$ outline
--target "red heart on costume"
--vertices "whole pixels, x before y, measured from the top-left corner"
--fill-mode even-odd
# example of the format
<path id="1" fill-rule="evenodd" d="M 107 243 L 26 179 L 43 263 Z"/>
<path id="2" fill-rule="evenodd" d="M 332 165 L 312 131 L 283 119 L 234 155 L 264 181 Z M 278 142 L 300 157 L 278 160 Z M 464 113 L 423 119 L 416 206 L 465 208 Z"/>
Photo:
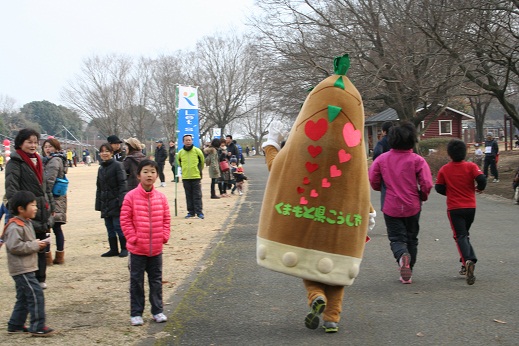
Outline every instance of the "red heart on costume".
<path id="1" fill-rule="evenodd" d="M 308 204 L 308 200 L 304 197 L 301 197 L 300 200 L 300 204 L 304 205 Z"/>
<path id="2" fill-rule="evenodd" d="M 340 163 L 344 163 L 350 160 L 351 158 L 351 154 L 347 153 L 344 149 L 340 149 L 338 153 Z"/>
<path id="3" fill-rule="evenodd" d="M 311 191 L 310 196 L 314 198 L 319 196 L 319 195 L 315 189 L 314 189 L 312 190 Z"/>
<path id="4" fill-rule="evenodd" d="M 318 122 L 314 122 L 311 120 L 307 121 L 305 125 L 305 134 L 311 139 L 315 141 L 319 140 L 326 132 L 327 131 L 328 123 L 326 119 L 322 118 L 317 121 Z"/>
<path id="5" fill-rule="evenodd" d="M 307 161 L 305 165 L 308 172 L 311 173 L 317 170 L 319 166 L 318 164 L 315 164 L 308 162 Z"/>
<path id="6" fill-rule="evenodd" d="M 331 183 L 329 182 L 327 178 L 323 178 L 322 181 L 322 186 L 323 188 L 327 188 L 331 186 Z"/>
<path id="7" fill-rule="evenodd" d="M 297 188 L 297 193 L 300 194 L 304 192 L 306 190 L 304 188 L 298 187 Z"/>
<path id="8" fill-rule="evenodd" d="M 338 177 L 342 175 L 342 171 L 339 169 L 338 169 L 336 165 L 332 165 L 330 168 L 330 176 L 333 178 Z"/>
<path id="9" fill-rule="evenodd" d="M 322 147 L 321 146 L 317 146 L 310 145 L 307 149 L 311 156 L 314 158 L 319 155 L 322 151 Z"/>
<path id="10" fill-rule="evenodd" d="M 343 128 L 343 137 L 348 147 L 352 147 L 356 146 L 360 143 L 361 139 L 361 133 L 359 130 L 355 130 L 352 123 L 346 123 Z"/>
<path id="11" fill-rule="evenodd" d="M 310 184 L 310 181 L 308 177 L 304 177 L 303 182 L 303 184 L 307 185 Z"/>

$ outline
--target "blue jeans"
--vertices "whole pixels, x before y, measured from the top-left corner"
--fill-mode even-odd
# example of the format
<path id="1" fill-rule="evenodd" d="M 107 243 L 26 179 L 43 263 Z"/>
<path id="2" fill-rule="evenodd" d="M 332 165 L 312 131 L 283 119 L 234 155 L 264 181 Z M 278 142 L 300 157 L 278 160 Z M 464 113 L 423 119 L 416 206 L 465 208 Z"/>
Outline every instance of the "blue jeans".
<path id="1" fill-rule="evenodd" d="M 22 330 L 24 326 L 29 312 L 31 316 L 29 330 L 32 332 L 41 331 L 45 326 L 45 317 L 44 298 L 43 291 L 36 277 L 34 272 L 31 272 L 13 276 L 16 288 L 16 301 L 8 325 L 10 329 Z"/>
<path id="2" fill-rule="evenodd" d="M 146 272 L 148 276 L 149 290 L 149 298 L 151 306 L 151 310 L 152 316 L 163 312 L 162 287 L 162 254 L 150 257 L 141 255 L 130 254 L 129 257 L 130 283 L 130 300 L 131 316 L 142 316 L 144 310 L 145 304 L 144 272 Z"/>
<path id="3" fill-rule="evenodd" d="M 120 218 L 118 217 L 106 217 L 104 219 L 108 234 L 108 238 L 116 238 L 118 234 L 120 239 L 125 237 L 124 236 L 120 224 Z"/>

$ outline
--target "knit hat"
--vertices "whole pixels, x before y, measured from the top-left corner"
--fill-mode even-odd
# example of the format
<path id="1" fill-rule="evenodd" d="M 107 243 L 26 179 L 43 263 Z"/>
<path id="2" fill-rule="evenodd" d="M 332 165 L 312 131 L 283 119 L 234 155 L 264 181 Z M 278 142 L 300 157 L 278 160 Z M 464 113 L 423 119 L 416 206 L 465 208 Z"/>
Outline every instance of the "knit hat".
<path id="1" fill-rule="evenodd" d="M 235 156 L 234 156 L 230 159 L 230 163 L 234 163 L 232 162 L 237 163 L 237 160 Z"/>
<path id="2" fill-rule="evenodd" d="M 145 147 L 144 146 L 138 139 L 134 138 L 129 138 L 125 140 L 125 143 L 131 147 L 136 150 L 141 150 Z"/>

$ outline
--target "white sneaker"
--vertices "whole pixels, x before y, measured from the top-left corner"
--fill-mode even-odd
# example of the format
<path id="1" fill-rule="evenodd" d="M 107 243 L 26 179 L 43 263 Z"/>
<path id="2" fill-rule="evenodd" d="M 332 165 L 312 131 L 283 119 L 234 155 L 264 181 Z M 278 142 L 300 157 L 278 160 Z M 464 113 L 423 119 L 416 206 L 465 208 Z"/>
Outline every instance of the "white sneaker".
<path id="1" fill-rule="evenodd" d="M 153 319 L 158 323 L 162 323 L 167 321 L 167 316 L 166 316 L 162 313 L 158 313 L 160 314 L 153 315 Z"/>
<path id="2" fill-rule="evenodd" d="M 494 178 L 493 183 L 498 183 L 499 181 L 499 179 L 495 179 Z"/>
<path id="3" fill-rule="evenodd" d="M 46 289 L 47 287 L 46 283 L 45 282 L 41 282 L 39 283 L 42 289 Z"/>
<path id="4" fill-rule="evenodd" d="M 131 325 L 134 326 L 140 326 L 144 324 L 143 318 L 140 316 L 134 316 L 130 318 L 131 320 Z"/>
<path id="5" fill-rule="evenodd" d="M 166 183 L 164 182 L 163 181 L 160 185 L 160 187 L 166 187 Z"/>
<path id="6" fill-rule="evenodd" d="M 240 196 L 243 195 L 243 192 L 239 191 L 239 194 Z"/>

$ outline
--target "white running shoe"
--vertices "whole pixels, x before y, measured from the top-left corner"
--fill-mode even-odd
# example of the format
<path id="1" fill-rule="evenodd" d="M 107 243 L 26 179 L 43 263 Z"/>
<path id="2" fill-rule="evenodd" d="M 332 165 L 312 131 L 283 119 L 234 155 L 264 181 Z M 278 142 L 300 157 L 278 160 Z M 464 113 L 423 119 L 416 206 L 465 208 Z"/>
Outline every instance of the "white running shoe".
<path id="1" fill-rule="evenodd" d="M 162 323 L 167 321 L 167 316 L 162 313 L 158 313 L 160 314 L 153 315 L 153 319 L 158 323 Z"/>
<path id="2" fill-rule="evenodd" d="M 140 326 L 144 324 L 143 318 L 140 316 L 134 316 L 130 318 L 131 320 L 131 325 L 134 326 Z"/>

